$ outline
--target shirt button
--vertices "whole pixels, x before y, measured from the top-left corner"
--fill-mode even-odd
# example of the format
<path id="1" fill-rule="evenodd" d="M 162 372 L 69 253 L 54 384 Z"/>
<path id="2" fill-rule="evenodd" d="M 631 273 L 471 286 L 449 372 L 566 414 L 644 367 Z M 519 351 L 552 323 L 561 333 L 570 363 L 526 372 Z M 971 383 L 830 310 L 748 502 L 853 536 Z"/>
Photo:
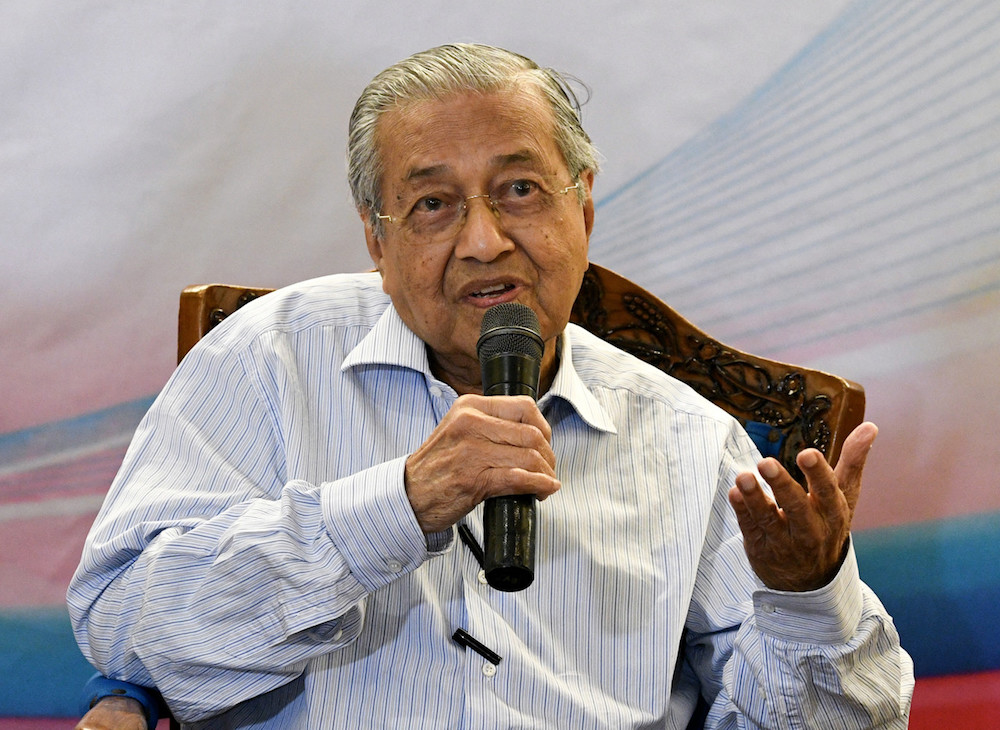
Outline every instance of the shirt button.
<path id="1" fill-rule="evenodd" d="M 442 397 L 442 389 L 438 386 L 435 385 L 430 387 L 430 392 L 432 396 L 437 397 Z"/>
<path id="2" fill-rule="evenodd" d="M 761 609 L 766 613 L 774 613 L 776 609 L 774 605 L 770 603 L 761 603 Z"/>
<path id="3" fill-rule="evenodd" d="M 483 674 L 487 677 L 493 677 L 497 671 L 497 667 L 491 663 L 484 663 L 482 670 Z"/>
<path id="4" fill-rule="evenodd" d="M 478 572 L 477 576 L 479 583 L 485 585 L 489 584 L 486 577 L 485 570 L 481 569 Z"/>
<path id="5" fill-rule="evenodd" d="M 386 569 L 390 572 L 394 573 L 398 573 L 402 571 L 403 567 L 402 563 L 396 560 L 391 559 L 386 561 Z"/>
<path id="6" fill-rule="evenodd" d="M 332 639 L 335 641 L 339 641 L 343 636 L 343 630 L 339 630 L 333 635 Z"/>

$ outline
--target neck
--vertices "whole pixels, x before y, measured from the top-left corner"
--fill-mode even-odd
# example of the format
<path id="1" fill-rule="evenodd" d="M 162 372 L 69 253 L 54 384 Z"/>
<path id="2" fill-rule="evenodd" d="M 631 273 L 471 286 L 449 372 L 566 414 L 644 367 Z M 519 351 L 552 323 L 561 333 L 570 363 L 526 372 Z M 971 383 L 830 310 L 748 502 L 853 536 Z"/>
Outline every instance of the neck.
<path id="1" fill-rule="evenodd" d="M 428 348 L 428 356 L 430 368 L 433 375 L 453 388 L 459 395 L 483 393 L 481 368 L 478 360 L 473 363 L 464 361 L 456 362 L 440 358 Z M 546 342 L 541 365 L 538 396 L 541 397 L 551 386 L 558 368 L 559 336 Z"/>

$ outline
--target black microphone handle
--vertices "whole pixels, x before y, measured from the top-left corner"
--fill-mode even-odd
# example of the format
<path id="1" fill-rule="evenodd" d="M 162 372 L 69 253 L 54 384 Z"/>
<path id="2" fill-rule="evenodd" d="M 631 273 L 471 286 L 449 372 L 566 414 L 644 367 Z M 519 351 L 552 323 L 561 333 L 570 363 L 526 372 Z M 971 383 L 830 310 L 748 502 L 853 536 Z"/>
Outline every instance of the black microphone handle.
<path id="1" fill-rule="evenodd" d="M 534 581 L 535 547 L 537 535 L 535 495 L 513 495 L 489 498 L 484 503 L 483 523 L 484 533 L 484 572 L 489 585 L 501 591 L 512 592 L 523 590 Z M 540 364 L 536 359 L 512 353 L 505 353 L 483 362 L 485 395 L 527 395 L 537 399 L 537 393 L 530 383 L 538 383 Z"/>
<path id="2" fill-rule="evenodd" d="M 536 512 L 536 497 L 532 495 L 512 495 L 489 498 L 484 501 L 483 521 L 484 537 L 484 571 L 488 584 L 499 591 L 514 592 L 525 589 L 534 581 L 535 545 L 537 535 Z"/>

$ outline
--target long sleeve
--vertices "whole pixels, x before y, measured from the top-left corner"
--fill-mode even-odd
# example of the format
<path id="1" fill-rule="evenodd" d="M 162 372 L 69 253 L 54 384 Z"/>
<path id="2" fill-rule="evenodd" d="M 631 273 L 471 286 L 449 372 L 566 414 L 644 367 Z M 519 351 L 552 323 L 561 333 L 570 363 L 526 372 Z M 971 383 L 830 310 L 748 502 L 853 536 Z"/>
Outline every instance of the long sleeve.
<path id="1" fill-rule="evenodd" d="M 754 593 L 754 614 L 741 625 L 730 662 L 724 674 L 724 701 L 713 707 L 712 720 L 718 718 L 718 727 L 741 727 L 735 715 L 746 716 L 750 727 L 787 728 L 837 727 L 842 728 L 905 728 L 913 689 L 912 662 L 900 647 L 898 633 L 875 594 L 859 580 L 853 547 L 836 579 L 823 589 L 802 595 L 761 590 Z"/>
<path id="2" fill-rule="evenodd" d="M 404 438 L 369 444 L 364 461 L 342 455 L 357 450 L 349 421 L 326 417 L 344 392 L 358 391 L 334 369 L 307 373 L 283 345 L 284 332 L 268 340 L 269 357 L 256 339 L 241 345 L 239 327 L 208 342 L 185 360 L 142 422 L 87 543 L 81 565 L 69 590 L 68 600 L 79 643 L 88 659 L 105 674 L 158 688 L 179 716 L 192 720 L 204 718 L 291 681 L 314 656 L 337 650 L 355 640 L 362 628 L 366 596 L 417 568 L 434 554 L 414 519 L 402 483 Z M 308 378 L 328 378 L 325 392 L 315 392 Z"/>
<path id="3" fill-rule="evenodd" d="M 707 728 L 905 728 L 913 686 L 912 661 L 902 649 L 893 623 L 876 596 L 860 579 L 852 544 L 840 572 L 829 585 L 815 591 L 799 593 L 768 590 L 755 576 L 734 578 L 731 566 L 746 564 L 738 531 L 730 537 L 716 541 L 710 533 L 692 603 L 687 640 L 687 658 L 707 694 L 714 698 L 706 723 Z M 750 589 L 751 601 L 744 618 L 727 629 L 736 584 Z M 729 522 L 728 503 L 723 507 L 723 496 L 734 475 L 729 469 L 719 488 L 716 509 Z"/>

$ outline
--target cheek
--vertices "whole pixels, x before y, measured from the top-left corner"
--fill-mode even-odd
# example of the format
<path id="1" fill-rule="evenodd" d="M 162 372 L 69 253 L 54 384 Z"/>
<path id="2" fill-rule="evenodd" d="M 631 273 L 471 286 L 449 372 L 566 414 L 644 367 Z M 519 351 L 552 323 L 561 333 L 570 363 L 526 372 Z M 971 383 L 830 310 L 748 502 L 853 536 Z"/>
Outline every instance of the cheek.
<path id="1" fill-rule="evenodd" d="M 435 271 L 435 264 L 432 257 L 426 252 L 418 250 L 404 250 L 400 247 L 396 247 L 383 258 L 382 269 L 384 288 L 390 295 L 398 294 L 406 296 L 408 292 L 430 288 L 432 282 L 436 280 Z"/>
<path id="2" fill-rule="evenodd" d="M 541 279 L 540 286 L 541 305 L 554 330 L 561 331 L 567 321 L 588 264 L 586 238 L 582 239 L 583 243 L 575 236 L 554 236 L 547 237 L 544 258 L 536 261 Z"/>
<path id="3" fill-rule="evenodd" d="M 443 310 L 442 279 L 443 271 L 440 263 L 433 256 L 423 255 L 411 255 L 403 257 L 387 259 L 383 268 L 383 289 L 391 298 L 400 314 L 409 325 L 422 331 L 439 323 L 446 316 Z"/>

